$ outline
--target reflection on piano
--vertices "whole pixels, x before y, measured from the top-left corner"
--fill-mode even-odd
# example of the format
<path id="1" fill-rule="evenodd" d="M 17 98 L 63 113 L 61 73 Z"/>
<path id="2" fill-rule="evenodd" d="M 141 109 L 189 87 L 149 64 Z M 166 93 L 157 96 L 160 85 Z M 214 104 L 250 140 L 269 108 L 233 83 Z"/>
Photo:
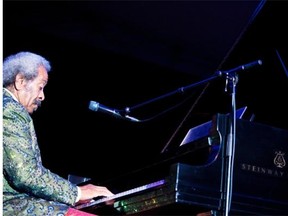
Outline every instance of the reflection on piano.
<path id="1" fill-rule="evenodd" d="M 185 145 L 181 145 L 174 155 L 161 159 L 161 161 L 114 180 L 115 184 L 122 185 L 124 192 L 86 204 L 79 205 L 77 208 L 100 215 L 118 215 L 191 215 L 210 210 L 216 214 L 223 215 L 223 200 L 225 189 L 224 181 L 225 147 L 227 131 L 227 116 L 218 114 L 212 124 L 209 133 L 196 139 L 190 139 Z M 288 143 L 288 134 L 286 130 L 244 120 L 238 119 L 236 123 L 236 138 L 232 198 L 230 213 L 234 215 L 252 214 L 263 215 L 288 215 L 288 170 L 287 165 Z M 205 162 L 196 164 L 192 159 L 200 155 L 205 158 Z M 116 202 L 111 206 L 106 206 L 105 202 L 112 199 Z M 105 185 L 110 186 L 106 181 Z"/>

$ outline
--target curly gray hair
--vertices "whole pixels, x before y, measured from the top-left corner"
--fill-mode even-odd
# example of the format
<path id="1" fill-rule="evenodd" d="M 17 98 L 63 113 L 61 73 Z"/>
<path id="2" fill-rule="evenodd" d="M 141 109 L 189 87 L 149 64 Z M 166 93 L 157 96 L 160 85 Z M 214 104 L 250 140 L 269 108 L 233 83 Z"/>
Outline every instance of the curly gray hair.
<path id="1" fill-rule="evenodd" d="M 6 87 L 12 84 L 14 84 L 16 77 L 19 73 L 23 75 L 25 79 L 29 80 L 33 80 L 38 74 L 38 70 L 40 66 L 43 66 L 47 71 L 48 73 L 51 69 L 51 66 L 48 60 L 47 60 L 43 57 L 37 54 L 29 52 L 19 52 L 19 53 L 12 55 L 11 55 L 4 59 L 3 66 L 3 87 Z"/>

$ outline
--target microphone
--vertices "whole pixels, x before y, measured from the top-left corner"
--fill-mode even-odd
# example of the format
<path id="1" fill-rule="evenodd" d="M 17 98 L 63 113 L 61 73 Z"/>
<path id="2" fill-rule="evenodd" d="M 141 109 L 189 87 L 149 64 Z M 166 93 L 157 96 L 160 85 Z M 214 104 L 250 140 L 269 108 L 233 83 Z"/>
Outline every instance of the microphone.
<path id="1" fill-rule="evenodd" d="M 220 76 L 222 76 L 224 74 L 229 75 L 229 74 L 238 72 L 244 70 L 248 70 L 257 66 L 262 65 L 262 60 L 256 60 L 258 61 L 254 61 L 247 64 L 242 65 L 232 69 L 225 71 L 219 71 L 216 73 Z"/>
<path id="2" fill-rule="evenodd" d="M 90 101 L 89 105 L 89 109 L 96 112 L 98 111 L 104 113 L 109 114 L 115 117 L 123 119 L 128 120 L 135 122 L 139 122 L 139 120 L 133 117 L 126 115 L 122 115 L 120 114 L 120 110 L 110 108 L 99 103 L 94 101 Z"/>

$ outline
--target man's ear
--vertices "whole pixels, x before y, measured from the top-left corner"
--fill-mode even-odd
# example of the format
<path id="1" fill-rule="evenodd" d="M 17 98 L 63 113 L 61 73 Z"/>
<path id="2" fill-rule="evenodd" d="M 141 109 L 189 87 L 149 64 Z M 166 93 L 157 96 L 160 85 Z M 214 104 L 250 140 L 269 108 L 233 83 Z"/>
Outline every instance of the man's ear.
<path id="1" fill-rule="evenodd" d="M 23 75 L 19 74 L 16 75 L 15 83 L 14 85 L 16 90 L 20 90 L 24 88 L 26 84 L 26 81 Z"/>

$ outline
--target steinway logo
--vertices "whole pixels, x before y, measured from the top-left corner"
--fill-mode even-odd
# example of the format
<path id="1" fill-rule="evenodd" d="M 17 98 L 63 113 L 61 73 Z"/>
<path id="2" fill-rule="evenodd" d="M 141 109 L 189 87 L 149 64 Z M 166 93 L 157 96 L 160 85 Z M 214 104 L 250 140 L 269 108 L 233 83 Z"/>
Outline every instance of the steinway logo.
<path id="1" fill-rule="evenodd" d="M 284 156 L 286 154 L 280 151 L 276 151 L 275 153 L 276 155 L 274 159 L 274 163 L 276 166 L 276 167 L 280 168 L 284 168 L 286 166 L 286 162 Z"/>
<path id="2" fill-rule="evenodd" d="M 250 164 L 242 163 L 241 165 L 241 169 L 245 171 L 261 174 L 263 174 L 269 176 L 284 178 L 288 178 L 288 173 L 283 170 L 286 166 L 285 153 L 281 151 L 275 151 L 275 156 L 273 160 L 273 164 L 275 165 L 275 169 L 271 168 L 263 167 Z"/>

